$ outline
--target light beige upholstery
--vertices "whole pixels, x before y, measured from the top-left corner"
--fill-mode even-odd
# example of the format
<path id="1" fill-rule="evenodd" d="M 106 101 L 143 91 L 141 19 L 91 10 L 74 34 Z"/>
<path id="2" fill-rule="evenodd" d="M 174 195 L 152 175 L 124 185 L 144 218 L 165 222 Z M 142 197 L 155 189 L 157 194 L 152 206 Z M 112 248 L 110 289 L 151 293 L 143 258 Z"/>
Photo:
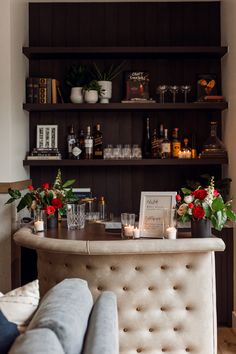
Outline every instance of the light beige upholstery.
<path id="1" fill-rule="evenodd" d="M 92 293 L 95 299 L 104 290 L 111 290 L 116 293 L 118 300 L 120 343 L 120 354 L 126 354 L 143 353 L 148 354 L 170 353 L 175 354 L 194 353 L 199 354 L 216 354 L 216 319 L 214 251 L 221 251 L 225 248 L 223 241 L 217 238 L 197 239 L 162 240 L 158 239 L 107 241 L 81 241 L 48 239 L 31 234 L 30 230 L 26 228 L 18 231 L 13 237 L 18 244 L 38 250 L 38 271 L 40 290 L 42 295 L 51 287 L 65 278 L 74 277 L 79 277 L 87 280 Z"/>

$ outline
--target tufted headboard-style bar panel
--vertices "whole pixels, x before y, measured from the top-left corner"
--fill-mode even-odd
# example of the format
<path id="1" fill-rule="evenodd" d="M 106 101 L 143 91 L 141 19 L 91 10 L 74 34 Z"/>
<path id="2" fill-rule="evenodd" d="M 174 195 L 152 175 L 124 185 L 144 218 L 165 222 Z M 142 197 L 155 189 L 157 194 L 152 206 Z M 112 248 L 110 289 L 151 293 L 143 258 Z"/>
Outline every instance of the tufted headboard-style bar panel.
<path id="1" fill-rule="evenodd" d="M 224 242 L 218 238 L 202 239 L 158 240 L 104 241 L 79 241 L 47 239 L 33 235 L 28 229 L 18 231 L 14 236 L 16 242 L 24 246 L 36 249 L 38 254 L 38 273 L 41 296 L 45 293 L 48 289 L 65 278 L 76 277 L 86 279 L 95 299 L 104 290 L 110 290 L 116 293 L 118 301 L 120 341 L 120 354 L 144 353 L 151 354 L 167 353 L 176 354 L 192 353 L 201 354 L 216 354 L 216 319 L 214 251 L 224 250 Z"/>

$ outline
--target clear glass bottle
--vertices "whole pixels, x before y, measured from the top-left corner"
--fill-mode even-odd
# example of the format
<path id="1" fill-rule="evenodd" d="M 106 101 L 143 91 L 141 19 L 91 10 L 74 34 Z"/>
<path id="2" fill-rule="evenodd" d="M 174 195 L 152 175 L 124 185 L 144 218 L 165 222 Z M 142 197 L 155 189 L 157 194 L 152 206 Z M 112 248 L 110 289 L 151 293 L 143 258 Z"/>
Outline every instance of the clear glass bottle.
<path id="1" fill-rule="evenodd" d="M 150 158 L 151 156 L 151 145 L 150 128 L 150 120 L 148 116 L 145 120 L 144 134 L 143 141 L 142 150 L 142 154 L 143 158 Z"/>
<path id="2" fill-rule="evenodd" d="M 226 149 L 223 143 L 217 136 L 217 122 L 215 121 L 211 121 L 210 124 L 210 135 L 207 139 L 203 145 L 203 149 L 202 154 L 203 157 L 220 156 L 224 156 L 227 154 Z"/>
<path id="3" fill-rule="evenodd" d="M 168 138 L 168 129 L 164 129 L 164 136 L 161 146 L 161 157 L 162 159 L 166 159 L 171 157 L 171 144 L 169 139 Z"/>
<path id="4" fill-rule="evenodd" d="M 98 208 L 100 220 L 105 220 L 106 218 L 106 202 L 104 196 L 101 196 L 98 203 Z"/>
<path id="5" fill-rule="evenodd" d="M 68 159 L 72 159 L 73 157 L 72 153 L 72 149 L 76 141 L 76 133 L 75 135 L 73 124 L 70 128 L 69 133 L 67 136 L 67 142 L 68 150 L 67 148 Z"/>
<path id="6" fill-rule="evenodd" d="M 89 125 L 87 128 L 87 133 L 85 139 L 85 158 L 88 159 L 92 159 L 93 157 L 93 137 L 91 135 L 91 129 Z"/>

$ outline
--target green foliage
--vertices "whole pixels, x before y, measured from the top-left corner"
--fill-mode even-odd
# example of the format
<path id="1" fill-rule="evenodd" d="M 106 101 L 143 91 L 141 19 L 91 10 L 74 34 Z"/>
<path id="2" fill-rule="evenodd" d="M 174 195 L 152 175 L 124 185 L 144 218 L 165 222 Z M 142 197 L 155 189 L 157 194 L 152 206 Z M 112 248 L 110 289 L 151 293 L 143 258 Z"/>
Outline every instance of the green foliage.
<path id="1" fill-rule="evenodd" d="M 96 90 L 98 92 L 99 96 L 103 90 L 102 91 L 101 85 L 99 85 L 97 80 L 93 80 L 88 83 L 89 84 L 84 85 L 83 90 L 88 91 L 92 90 Z"/>
<path id="2" fill-rule="evenodd" d="M 126 63 L 126 61 L 122 61 L 119 65 L 115 66 L 117 65 L 111 64 L 108 68 L 104 68 L 104 70 L 101 70 L 95 62 L 93 62 L 93 66 L 91 70 L 91 74 L 96 80 L 101 81 L 111 81 L 117 77 L 122 71 Z"/>
<path id="3" fill-rule="evenodd" d="M 66 84 L 71 87 L 83 87 L 85 84 L 87 80 L 88 70 L 87 72 L 87 68 L 85 65 L 79 64 L 81 65 L 74 65 L 70 66 L 67 72 L 66 77 Z"/>

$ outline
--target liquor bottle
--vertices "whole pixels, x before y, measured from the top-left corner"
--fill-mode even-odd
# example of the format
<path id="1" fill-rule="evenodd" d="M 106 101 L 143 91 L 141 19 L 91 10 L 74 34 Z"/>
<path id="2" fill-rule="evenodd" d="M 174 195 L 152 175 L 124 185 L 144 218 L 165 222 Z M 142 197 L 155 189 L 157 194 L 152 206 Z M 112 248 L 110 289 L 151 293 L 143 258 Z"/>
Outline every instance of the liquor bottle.
<path id="1" fill-rule="evenodd" d="M 73 143 L 72 152 L 72 159 L 73 159 L 77 160 L 81 158 L 80 157 L 82 150 L 80 148 L 79 141 L 77 138 L 74 144 Z"/>
<path id="2" fill-rule="evenodd" d="M 162 158 L 162 142 L 164 138 L 164 128 L 163 124 L 160 124 L 159 130 L 158 145 L 158 158 Z"/>
<path id="3" fill-rule="evenodd" d="M 79 146 L 81 150 L 80 159 L 85 159 L 85 140 L 84 133 L 83 129 L 81 129 L 79 135 Z"/>
<path id="4" fill-rule="evenodd" d="M 211 121 L 210 124 L 211 125 L 210 130 L 210 135 L 207 139 L 203 145 L 202 157 L 226 157 L 227 155 L 226 147 L 225 146 L 222 141 L 218 138 L 217 133 L 217 122 L 215 121 Z"/>
<path id="5" fill-rule="evenodd" d="M 154 129 L 151 140 L 151 157 L 154 158 L 158 158 L 158 152 L 159 154 L 158 147 L 158 142 L 157 131 L 158 130 Z"/>
<path id="6" fill-rule="evenodd" d="M 150 129 L 150 123 L 149 118 L 148 116 L 145 120 L 144 137 L 143 136 L 142 153 L 142 157 L 145 158 L 151 158 L 151 146 Z"/>
<path id="7" fill-rule="evenodd" d="M 172 153 L 172 157 L 174 158 L 178 158 L 179 156 L 179 152 L 181 148 L 181 143 L 178 137 L 178 132 L 179 128 L 174 128 L 172 136 L 172 141 L 171 145 L 172 149 L 171 148 Z"/>
<path id="8" fill-rule="evenodd" d="M 100 219 L 101 220 L 105 220 L 106 218 L 106 204 L 104 196 L 101 196 L 98 203 L 98 208 Z"/>
<path id="9" fill-rule="evenodd" d="M 193 158 L 197 158 L 196 142 L 196 136 L 194 132 L 192 135 L 192 142 L 191 153 L 191 157 Z"/>
<path id="10" fill-rule="evenodd" d="M 68 154 L 68 159 L 72 159 L 72 149 L 76 141 L 76 133 L 75 135 L 73 124 L 70 128 L 69 133 L 67 137 L 68 151 L 67 150 Z"/>
<path id="11" fill-rule="evenodd" d="M 188 145 L 188 143 L 189 139 L 187 138 L 185 138 L 184 141 L 184 145 L 182 149 L 181 149 L 179 154 L 179 158 L 191 159 L 191 150 Z"/>
<path id="12" fill-rule="evenodd" d="M 162 147 L 161 152 L 161 158 L 163 159 L 170 158 L 171 156 L 171 144 L 169 139 L 168 138 L 168 129 L 164 129 L 164 136 L 161 146 Z"/>
<path id="13" fill-rule="evenodd" d="M 89 125 L 87 128 L 87 133 L 85 139 L 85 159 L 92 159 L 93 157 L 93 137 L 91 135 L 91 129 Z"/>
<path id="14" fill-rule="evenodd" d="M 100 129 L 100 124 L 97 124 L 95 130 L 93 134 L 93 158 L 96 159 L 103 159 L 103 137 L 102 133 Z"/>

